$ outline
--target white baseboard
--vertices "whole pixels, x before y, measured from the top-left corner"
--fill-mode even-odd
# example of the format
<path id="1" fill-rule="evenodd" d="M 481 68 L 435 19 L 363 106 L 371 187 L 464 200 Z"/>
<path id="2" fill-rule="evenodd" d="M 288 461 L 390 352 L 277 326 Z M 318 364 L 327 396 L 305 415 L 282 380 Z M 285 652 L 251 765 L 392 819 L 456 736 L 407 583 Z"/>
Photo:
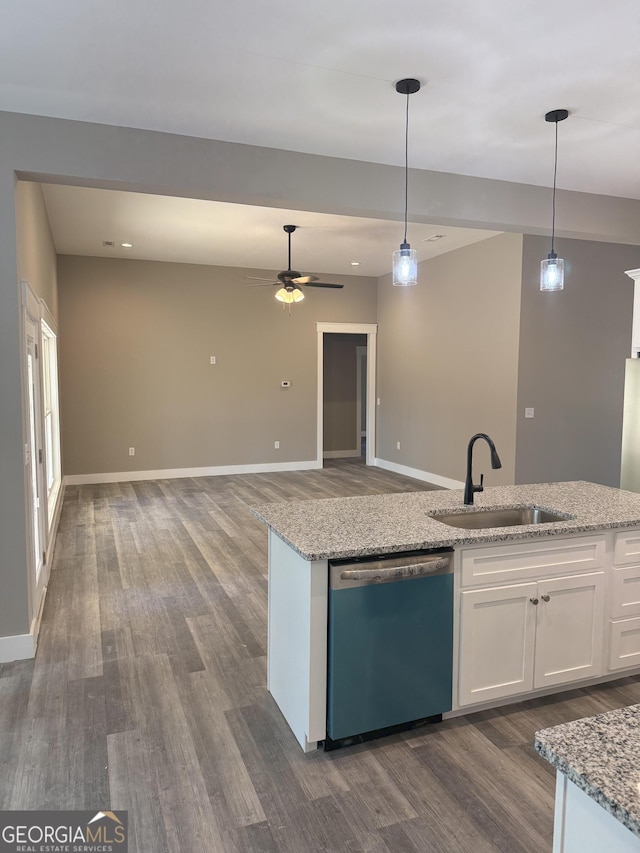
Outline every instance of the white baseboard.
<path id="1" fill-rule="evenodd" d="M 88 474 L 64 475 L 64 486 L 74 485 L 97 484 L 123 482 L 218 476 L 236 474 L 265 473 L 318 469 L 322 467 L 315 459 L 297 462 L 265 463 L 174 469 L 164 469 L 139 471 L 112 472 Z"/>
<path id="2" fill-rule="evenodd" d="M 374 459 L 374 465 L 393 472 L 429 483 L 447 489 L 460 489 L 464 488 L 464 482 L 434 474 L 379 458 Z"/>
<path id="3" fill-rule="evenodd" d="M 36 646 L 36 641 L 33 633 L 14 636 L 0 637 L 0 663 L 13 662 L 11 661 L 30 659 L 35 656 Z"/>
<path id="4" fill-rule="evenodd" d="M 352 450 L 345 450 L 323 451 L 323 458 L 327 459 L 342 458 L 346 458 L 361 457 L 361 452 L 357 448 Z"/>

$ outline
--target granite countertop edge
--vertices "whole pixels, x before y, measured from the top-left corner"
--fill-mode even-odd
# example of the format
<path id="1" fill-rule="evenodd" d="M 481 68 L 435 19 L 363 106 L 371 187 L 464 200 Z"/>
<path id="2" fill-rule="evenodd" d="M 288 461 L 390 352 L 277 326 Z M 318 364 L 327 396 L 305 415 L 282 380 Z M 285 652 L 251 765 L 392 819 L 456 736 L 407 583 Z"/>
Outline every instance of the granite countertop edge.
<path id="1" fill-rule="evenodd" d="M 566 777 L 635 835 L 640 837 L 640 798 L 638 790 L 638 773 L 636 769 L 640 756 L 640 704 L 564 724 L 536 732 L 534 745 L 537 752 Z"/>
<path id="2" fill-rule="evenodd" d="M 640 494 L 582 481 L 487 488 L 477 496 L 473 506 L 464 506 L 462 490 L 435 490 L 341 498 L 331 498 L 266 504 L 250 508 L 252 513 L 305 560 L 341 559 L 378 554 L 534 539 L 640 526 Z M 551 523 L 471 530 L 448 526 L 430 517 L 437 512 L 457 512 L 531 505 L 562 512 L 568 518 Z"/>

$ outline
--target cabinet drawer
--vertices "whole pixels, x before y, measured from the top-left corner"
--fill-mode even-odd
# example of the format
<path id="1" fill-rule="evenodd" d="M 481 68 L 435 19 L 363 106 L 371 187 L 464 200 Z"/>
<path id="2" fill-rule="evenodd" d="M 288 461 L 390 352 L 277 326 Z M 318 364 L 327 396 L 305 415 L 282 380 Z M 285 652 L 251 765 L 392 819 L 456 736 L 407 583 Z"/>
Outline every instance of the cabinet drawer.
<path id="1" fill-rule="evenodd" d="M 611 602 L 610 617 L 614 618 L 636 616 L 640 616 L 640 565 L 626 568 L 614 568 L 611 573 Z"/>
<path id="2" fill-rule="evenodd" d="M 622 532 L 615 534 L 613 561 L 614 565 L 640 564 L 640 530 L 635 530 Z"/>
<path id="3" fill-rule="evenodd" d="M 463 586 L 486 586 L 501 582 L 533 580 L 537 578 L 586 572 L 601 568 L 605 565 L 605 538 L 601 536 L 584 536 L 584 537 L 549 539 L 524 543 L 512 543 L 482 548 L 464 549 L 461 554 L 462 575 L 461 580 Z"/>
<path id="4" fill-rule="evenodd" d="M 629 619 L 610 621 L 609 670 L 615 670 L 640 666 L 640 616 Z"/>

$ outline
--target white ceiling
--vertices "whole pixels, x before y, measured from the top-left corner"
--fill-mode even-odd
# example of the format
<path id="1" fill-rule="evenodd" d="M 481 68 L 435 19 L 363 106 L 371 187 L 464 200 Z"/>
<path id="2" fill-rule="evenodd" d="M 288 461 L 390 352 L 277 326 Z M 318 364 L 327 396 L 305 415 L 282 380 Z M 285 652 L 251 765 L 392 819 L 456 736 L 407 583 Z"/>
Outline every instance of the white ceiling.
<path id="1" fill-rule="evenodd" d="M 43 189 L 57 253 L 247 267 L 275 271 L 287 268 L 287 238 L 282 225 L 293 224 L 298 227 L 292 236 L 292 267 L 300 271 L 352 275 L 380 276 L 390 271 L 391 252 L 402 240 L 402 223 L 209 201 L 59 185 L 44 185 Z M 412 223 L 408 233 L 421 261 L 492 236 L 499 232 L 474 230 Z M 122 242 L 133 243 L 132 249 L 121 247 Z M 102 245 L 106 241 L 114 242 L 114 247 Z M 441 239 L 429 240 L 439 234 Z"/>
<path id="2" fill-rule="evenodd" d="M 550 186 L 552 177 L 554 125 L 544 122 L 544 112 L 564 106 L 572 114 L 559 128 L 558 187 L 640 199 L 640 3 L 636 0 L 454 0 L 444 3 L 433 0 L 325 0 L 321 3 L 293 3 L 289 0 L 173 0 L 115 0 L 106 6 L 94 0 L 5 0 L 0 31 L 0 109 L 144 128 L 396 165 L 404 163 L 404 99 L 394 91 L 394 81 L 407 75 L 421 79 L 424 88 L 411 98 L 410 163 L 413 167 Z M 250 263 L 276 269 L 283 266 L 280 253 L 276 264 L 256 255 Z M 282 234 L 276 234 L 271 249 L 278 254 Z M 268 229 L 277 223 L 265 217 L 259 221 Z M 95 232 L 93 241 L 112 238 Z M 210 226 L 200 226 L 210 239 Z M 304 260 L 297 266 L 318 266 Z"/>

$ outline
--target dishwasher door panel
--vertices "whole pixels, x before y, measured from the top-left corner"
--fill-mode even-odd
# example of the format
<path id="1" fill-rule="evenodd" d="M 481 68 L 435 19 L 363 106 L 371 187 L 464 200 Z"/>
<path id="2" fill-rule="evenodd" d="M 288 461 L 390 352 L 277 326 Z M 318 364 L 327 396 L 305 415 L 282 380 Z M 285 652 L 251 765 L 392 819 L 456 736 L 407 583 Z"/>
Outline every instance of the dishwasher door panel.
<path id="1" fill-rule="evenodd" d="M 440 714 L 451 709 L 452 682 L 453 604 L 453 574 L 444 574 L 329 591 L 328 670 L 328 702 L 327 731 L 330 738 L 336 740 Z"/>

